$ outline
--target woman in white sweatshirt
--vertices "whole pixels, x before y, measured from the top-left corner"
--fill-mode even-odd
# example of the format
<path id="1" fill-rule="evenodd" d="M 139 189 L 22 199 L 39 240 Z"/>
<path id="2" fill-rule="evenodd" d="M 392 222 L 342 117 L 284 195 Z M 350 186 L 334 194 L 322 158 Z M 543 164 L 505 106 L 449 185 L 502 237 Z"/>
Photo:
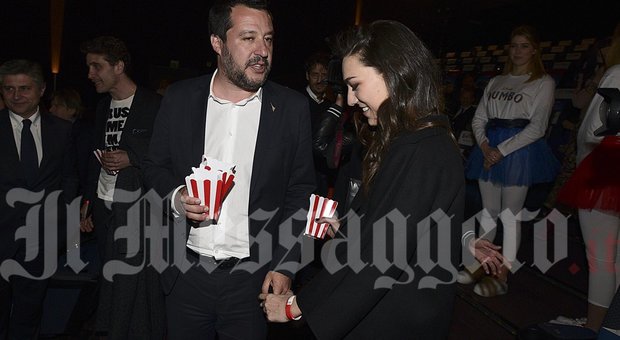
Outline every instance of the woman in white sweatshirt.
<path id="1" fill-rule="evenodd" d="M 486 87 L 472 122 L 472 126 L 477 144 L 467 164 L 466 175 L 469 179 L 478 179 L 483 207 L 480 219 L 481 229 L 479 237 L 492 241 L 495 237 L 497 218 L 501 219 L 503 227 L 502 253 L 509 263 L 496 276 L 485 276 L 474 286 L 474 292 L 482 296 L 490 297 L 507 293 L 508 268 L 515 262 L 521 238 L 520 222 L 516 216 L 522 210 L 529 186 L 533 184 L 553 181 L 559 169 L 559 164 L 543 138 L 546 130 L 554 99 L 555 81 L 545 73 L 541 58 L 539 40 L 534 29 L 528 26 L 520 26 L 512 31 L 508 60 L 503 74 L 493 78 Z M 459 283 L 470 283 L 476 281 L 471 272 L 465 270 L 459 273 Z"/>

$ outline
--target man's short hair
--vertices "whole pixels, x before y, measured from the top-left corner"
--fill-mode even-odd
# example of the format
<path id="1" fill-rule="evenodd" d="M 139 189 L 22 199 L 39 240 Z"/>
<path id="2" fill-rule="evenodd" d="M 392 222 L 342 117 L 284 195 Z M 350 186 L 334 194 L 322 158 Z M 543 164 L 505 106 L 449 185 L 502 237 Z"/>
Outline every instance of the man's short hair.
<path id="1" fill-rule="evenodd" d="M 271 14 L 268 8 L 268 4 L 266 0 L 216 0 L 213 6 L 210 8 L 208 21 L 209 31 L 210 35 L 214 35 L 220 38 L 224 42 L 226 42 L 226 33 L 233 25 L 231 18 L 232 8 L 238 5 L 246 6 L 246 7 L 267 12 L 271 18 Z"/>
<path id="2" fill-rule="evenodd" d="M 81 97 L 79 93 L 75 89 L 69 88 L 65 88 L 54 91 L 51 98 L 59 101 L 67 107 L 67 108 L 76 110 L 76 115 L 80 115 L 83 110 Z"/>
<path id="3" fill-rule="evenodd" d="M 323 65 L 327 70 L 329 63 L 330 58 L 328 54 L 323 52 L 316 52 L 308 57 L 304 65 L 306 73 L 307 72 L 309 72 L 314 66 L 318 64 Z"/>
<path id="4" fill-rule="evenodd" d="M 41 65 L 35 62 L 23 59 L 17 59 L 4 62 L 0 67 L 0 85 L 3 84 L 4 77 L 8 75 L 14 75 L 23 74 L 29 76 L 38 86 L 42 88 L 45 84 L 42 70 Z"/>
<path id="5" fill-rule="evenodd" d="M 115 65 L 121 60 L 124 64 L 124 69 L 125 73 L 129 73 L 131 66 L 131 56 L 125 43 L 118 38 L 111 36 L 101 36 L 85 42 L 81 46 L 82 53 L 87 54 L 89 53 L 103 55 L 104 59 L 111 65 Z"/>

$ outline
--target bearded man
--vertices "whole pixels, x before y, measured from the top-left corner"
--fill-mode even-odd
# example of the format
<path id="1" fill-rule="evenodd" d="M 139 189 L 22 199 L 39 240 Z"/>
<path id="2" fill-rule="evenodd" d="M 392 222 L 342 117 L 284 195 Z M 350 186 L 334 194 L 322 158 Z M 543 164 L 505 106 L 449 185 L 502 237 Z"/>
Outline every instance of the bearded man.
<path id="1" fill-rule="evenodd" d="M 266 339 L 266 321 L 256 296 L 261 292 L 286 293 L 290 288 L 295 269 L 281 264 L 296 262 L 300 249 L 282 246 L 279 233 L 280 225 L 300 210 L 307 209 L 308 199 L 315 186 L 311 144 L 310 114 L 307 100 L 299 93 L 266 80 L 271 67 L 274 33 L 271 14 L 262 0 L 225 0 L 216 2 L 209 12 L 210 41 L 217 56 L 217 70 L 212 74 L 172 84 L 167 90 L 157 117 L 149 151 L 144 163 L 144 178 L 147 189 L 155 189 L 161 197 L 171 194 L 172 216 L 183 221 L 181 228 L 171 228 L 170 240 L 183 235 L 184 260 L 196 264 L 183 273 L 174 266 L 163 273 L 162 280 L 166 296 L 168 335 L 169 339 L 214 338 Z M 225 199 L 217 223 L 207 220 L 208 206 L 188 194 L 184 179 L 201 161 L 202 155 L 235 165 L 234 185 Z M 304 228 L 305 221 L 293 221 L 292 236 L 297 237 Z M 269 219 L 255 218 L 255 212 L 269 212 Z M 286 235 L 291 238 L 290 228 Z"/>

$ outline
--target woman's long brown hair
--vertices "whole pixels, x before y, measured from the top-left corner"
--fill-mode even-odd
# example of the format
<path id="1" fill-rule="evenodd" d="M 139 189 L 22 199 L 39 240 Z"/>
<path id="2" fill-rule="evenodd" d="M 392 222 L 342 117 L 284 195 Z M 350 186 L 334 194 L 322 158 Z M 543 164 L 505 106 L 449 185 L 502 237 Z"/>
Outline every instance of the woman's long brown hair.
<path id="1" fill-rule="evenodd" d="M 360 140 L 367 150 L 363 160 L 363 185 L 365 192 L 369 192 L 378 170 L 393 140 L 404 131 L 414 131 L 436 125 L 441 123 L 419 124 L 419 119 L 443 111 L 443 99 L 441 95 L 439 70 L 432 54 L 421 40 L 410 30 L 400 22 L 382 20 L 373 22 L 372 24 L 341 33 L 336 41 L 337 48 L 344 57 L 350 56 L 358 58 L 363 65 L 374 68 L 383 76 L 389 96 L 380 106 L 377 113 L 378 123 L 375 127 L 369 126 L 365 118 L 356 115 L 356 124 Z"/>

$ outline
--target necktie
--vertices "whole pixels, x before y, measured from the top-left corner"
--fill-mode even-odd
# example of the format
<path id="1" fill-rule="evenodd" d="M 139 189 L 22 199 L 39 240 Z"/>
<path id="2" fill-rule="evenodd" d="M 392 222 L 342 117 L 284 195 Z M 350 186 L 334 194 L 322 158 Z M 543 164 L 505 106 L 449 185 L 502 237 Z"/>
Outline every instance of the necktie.
<path id="1" fill-rule="evenodd" d="M 35 143 L 30 127 L 32 122 L 28 119 L 25 119 L 22 121 L 23 125 L 21 135 L 21 161 L 24 174 L 29 185 L 33 186 L 37 176 L 38 168 L 38 159 L 36 147 Z"/>

